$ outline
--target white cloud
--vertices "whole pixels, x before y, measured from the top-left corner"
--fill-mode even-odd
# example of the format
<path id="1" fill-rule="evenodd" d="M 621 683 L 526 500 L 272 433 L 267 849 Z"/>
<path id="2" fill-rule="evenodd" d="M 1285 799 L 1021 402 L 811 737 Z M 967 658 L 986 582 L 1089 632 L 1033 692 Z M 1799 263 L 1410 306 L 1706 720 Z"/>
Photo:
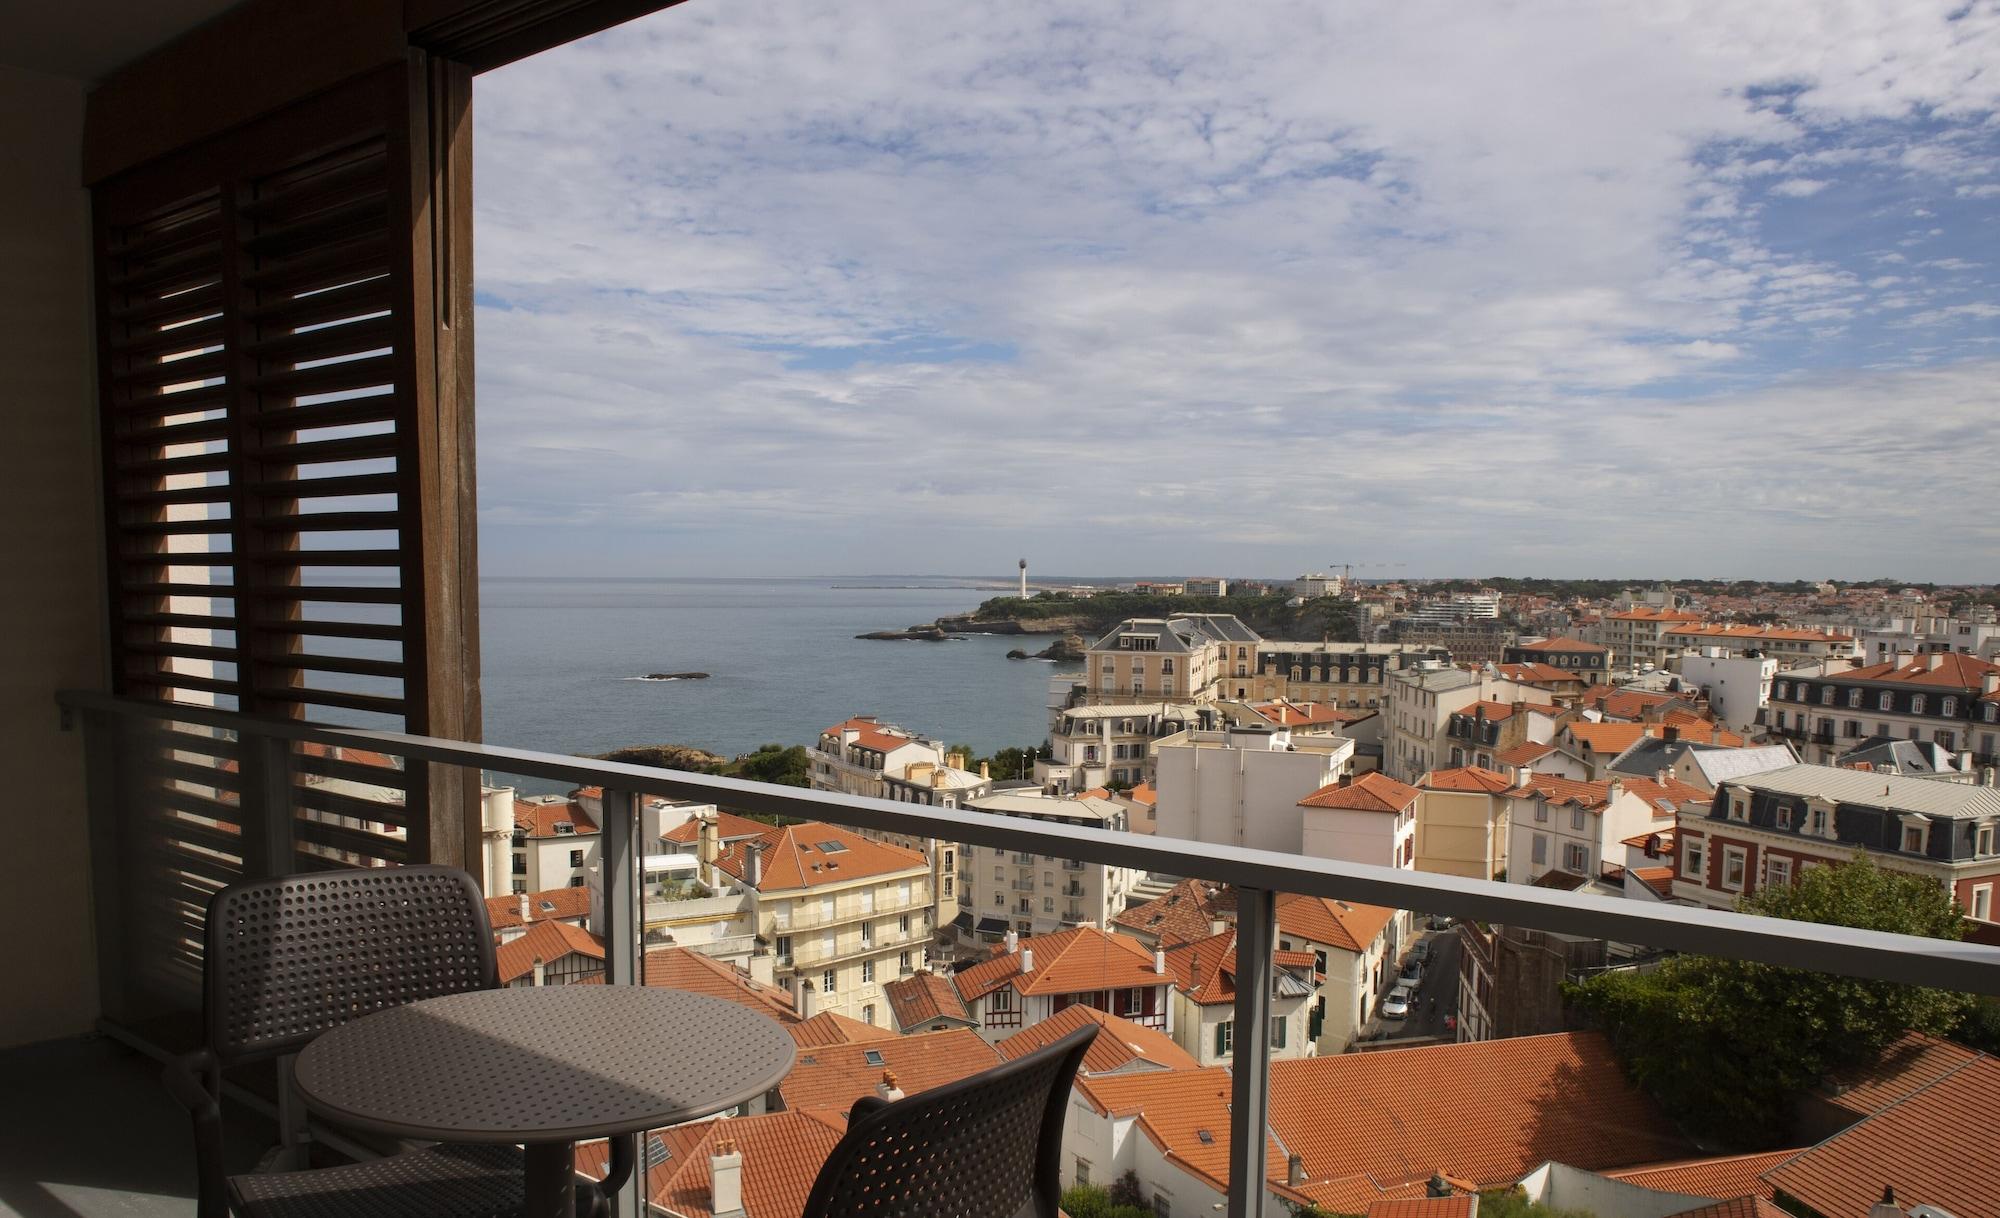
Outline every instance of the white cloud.
<path id="1" fill-rule="evenodd" d="M 1967 138 L 2000 100 L 2000 73 L 1981 73 L 2000 12 L 1986 5 L 1947 25 L 1947 5 L 1831 11 L 1816 3 L 1621 10 L 1579 3 L 1518 10 L 1280 3 L 1223 11 L 1181 0 L 1117 11 L 1037 3 L 981 8 L 901 0 L 836 11 L 739 1 L 683 7 L 481 78 L 478 98 L 479 282 L 496 306 L 479 314 L 481 490 L 490 550 L 506 570 L 509 530 L 568 529 L 580 569 L 602 564 L 609 536 L 674 536 L 645 562 L 786 563 L 852 570 L 881 565 L 869 542 L 887 524 L 923 538 L 921 567 L 976 571 L 1031 542 L 1086 571 L 1112 537 L 1139 566 L 1281 571 L 1328 533 L 1365 529 L 1446 571 L 1503 565 L 1505 547 L 1573 538 L 1572 570 L 1632 551 L 1617 530 L 1653 529 L 1652 512 L 1624 495 L 1572 499 L 1508 470 L 1636 471 L 1704 483 L 1783 456 L 1833 472 L 1837 456 L 1792 436 L 1827 412 L 1902 409 L 1946 419 L 1963 380 L 1933 373 L 1814 379 L 1812 357 L 1772 368 L 1761 344 L 1839 347 L 1863 312 L 1933 303 L 1897 277 L 1872 281 L 1763 222 L 1757 181 L 1811 209 L 1838 208 L 1851 191 L 1822 189 L 1855 166 L 1954 182 L 1977 178 L 1995 137 Z M 1455 496 L 1470 486 L 1506 487 L 1524 534 L 1468 533 Z M 1660 420 L 1684 408 L 1746 451 L 1662 450 Z M 1923 112 L 1923 136 L 1840 136 Z M 1750 92 L 1777 80 L 1797 85 L 1785 109 Z M 929 348 L 970 343 L 982 359 L 936 360 Z M 1229 520 L 1244 549 L 1205 545 Z"/>

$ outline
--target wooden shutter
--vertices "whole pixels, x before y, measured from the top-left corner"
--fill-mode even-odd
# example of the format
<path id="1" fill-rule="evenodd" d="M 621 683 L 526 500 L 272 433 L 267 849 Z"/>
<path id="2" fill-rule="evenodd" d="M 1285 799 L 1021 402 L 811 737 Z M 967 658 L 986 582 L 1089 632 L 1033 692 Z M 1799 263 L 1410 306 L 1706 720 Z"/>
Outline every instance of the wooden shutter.
<path id="1" fill-rule="evenodd" d="M 410 58 L 101 184 L 94 191 L 98 253 L 102 430 L 114 686 L 120 693 L 268 715 L 477 739 L 476 604 L 471 538 L 469 76 L 414 52 Z M 168 818 L 159 837 L 259 830 L 234 812 L 262 791 L 285 790 L 302 813 L 290 826 L 303 866 L 465 860 L 466 824 L 476 812 L 476 775 L 429 774 L 311 750 L 291 754 L 277 789 L 267 759 L 218 734 L 181 732 L 140 754 L 145 785 L 122 802 Z M 225 883 L 247 849 L 204 851 L 199 872 Z"/>

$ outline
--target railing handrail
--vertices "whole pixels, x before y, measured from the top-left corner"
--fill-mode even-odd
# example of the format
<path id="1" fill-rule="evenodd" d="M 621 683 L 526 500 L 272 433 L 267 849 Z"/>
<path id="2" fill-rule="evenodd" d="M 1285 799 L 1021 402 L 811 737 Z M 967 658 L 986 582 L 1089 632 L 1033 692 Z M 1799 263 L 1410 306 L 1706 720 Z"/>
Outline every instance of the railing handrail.
<path id="1" fill-rule="evenodd" d="M 199 706 L 127 698 L 91 691 L 62 691 L 56 699 L 68 711 L 199 725 L 273 738 L 379 751 L 413 759 L 735 807 L 745 811 L 823 820 L 831 823 L 1213 880 L 1248 889 L 1328 898 L 1844 975 L 2000 995 L 2000 948 L 1707 909 L 1580 893 L 1201 842 L 752 782 L 740 779 L 371 729 L 355 729 L 250 716 Z"/>

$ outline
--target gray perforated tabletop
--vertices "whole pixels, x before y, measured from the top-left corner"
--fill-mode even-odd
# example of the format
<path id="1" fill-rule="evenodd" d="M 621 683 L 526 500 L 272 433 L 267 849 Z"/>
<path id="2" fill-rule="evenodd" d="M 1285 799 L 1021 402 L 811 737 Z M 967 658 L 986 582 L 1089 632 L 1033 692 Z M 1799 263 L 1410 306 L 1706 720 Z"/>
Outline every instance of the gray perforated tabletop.
<path id="1" fill-rule="evenodd" d="M 795 1042 L 778 1023 L 743 1006 L 702 995 L 649 987 L 575 985 L 462 993 L 391 1008 L 350 1022 L 315 1039 L 296 1059 L 297 1086 L 310 1109 L 336 1123 L 396 1137 L 464 1143 L 562 1142 L 654 1128 L 720 1112 L 762 1094 L 782 1079 L 794 1060 Z"/>
<path id="2" fill-rule="evenodd" d="M 568 1218 L 575 1210 L 573 1155 L 576 1140 L 626 1134 L 714 1114 L 761 1095 L 779 1082 L 795 1060 L 794 1040 L 777 1022 L 740 1005 L 702 995 L 647 987 L 574 985 L 461 993 L 394 1007 L 354 1020 L 317 1038 L 296 1058 L 295 1083 L 309 1109 L 337 1124 L 398 1137 L 456 1143 L 525 1145 L 525 1218 Z"/>

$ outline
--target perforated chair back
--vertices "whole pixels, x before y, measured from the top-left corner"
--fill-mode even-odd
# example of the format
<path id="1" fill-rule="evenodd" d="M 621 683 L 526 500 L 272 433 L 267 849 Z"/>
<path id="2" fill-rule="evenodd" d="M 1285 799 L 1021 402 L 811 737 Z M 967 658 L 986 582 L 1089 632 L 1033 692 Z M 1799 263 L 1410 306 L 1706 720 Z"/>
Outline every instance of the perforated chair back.
<path id="1" fill-rule="evenodd" d="M 295 1052 L 320 1033 L 375 1010 L 453 993 L 496 988 L 495 947 L 484 901 L 470 874 L 444 866 L 415 866 L 334 871 L 235 884 L 218 892 L 209 904 L 205 940 L 205 1005 L 209 1047 L 225 1067 Z"/>
<path id="2" fill-rule="evenodd" d="M 1030 1054 L 980 1074 L 888 1104 L 864 1100 L 849 1117 L 849 1129 L 822 1167 L 803 1211 L 803 1218 L 1002 1218 L 1025 1214 L 1056 1218 L 1060 1194 L 1061 1139 L 1071 1084 L 1084 1053 L 1099 1029 L 1092 1024 Z"/>

